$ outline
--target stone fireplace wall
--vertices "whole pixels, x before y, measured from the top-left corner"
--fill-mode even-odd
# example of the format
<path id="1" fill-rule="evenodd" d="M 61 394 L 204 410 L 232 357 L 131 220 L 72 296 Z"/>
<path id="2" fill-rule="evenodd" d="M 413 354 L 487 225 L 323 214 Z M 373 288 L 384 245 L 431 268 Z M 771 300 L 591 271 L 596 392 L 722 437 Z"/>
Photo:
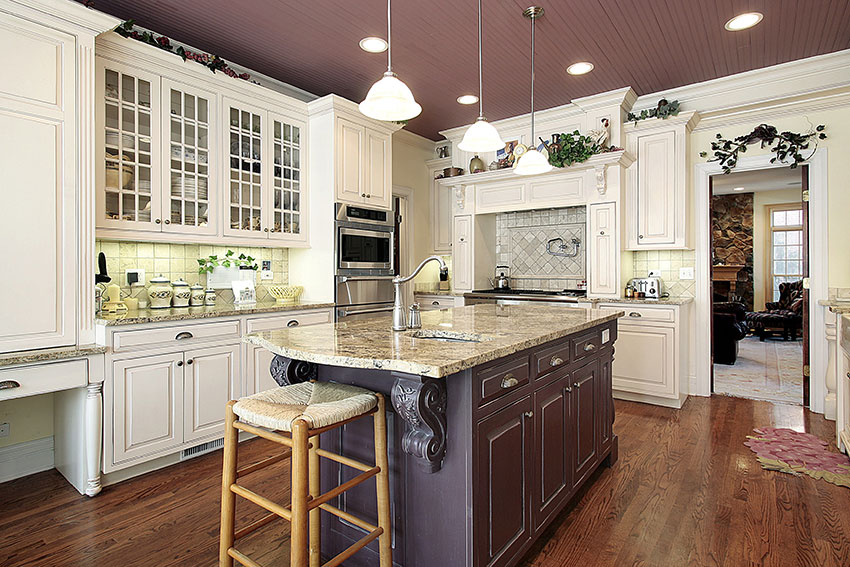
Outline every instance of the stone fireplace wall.
<path id="1" fill-rule="evenodd" d="M 753 193 L 748 193 L 717 195 L 712 197 L 712 242 L 713 264 L 744 265 L 745 267 L 739 271 L 736 284 L 736 293 L 749 311 L 753 310 L 754 294 L 753 257 Z M 729 295 L 729 285 L 715 282 L 715 294 Z"/>

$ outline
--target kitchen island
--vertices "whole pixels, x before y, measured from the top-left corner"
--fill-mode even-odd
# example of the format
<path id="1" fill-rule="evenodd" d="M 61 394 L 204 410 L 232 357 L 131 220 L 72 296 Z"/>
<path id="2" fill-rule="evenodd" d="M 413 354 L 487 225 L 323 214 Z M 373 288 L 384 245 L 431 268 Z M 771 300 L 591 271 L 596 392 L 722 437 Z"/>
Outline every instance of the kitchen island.
<path id="1" fill-rule="evenodd" d="M 514 565 L 601 464 L 613 464 L 617 457 L 617 437 L 611 429 L 614 418 L 611 384 L 611 368 L 620 312 L 524 305 L 478 305 L 422 313 L 422 329 L 392 332 L 388 316 L 253 334 L 244 338 L 273 352 L 272 373 L 280 384 L 316 379 L 358 385 L 391 397 L 393 410 L 388 417 L 393 531 L 394 564 L 406 567 Z M 362 460 L 372 458 L 372 434 L 369 420 L 358 420 L 321 437 L 322 447 Z M 326 513 L 322 516 L 323 553 L 331 555 L 364 536 L 360 529 Z M 340 497 L 336 507 L 375 520 L 374 486 L 366 483 Z M 323 490 L 349 480 L 356 473 L 331 462 L 322 462 Z M 368 548 L 346 562 L 351 565 L 378 565 L 376 550 Z"/>

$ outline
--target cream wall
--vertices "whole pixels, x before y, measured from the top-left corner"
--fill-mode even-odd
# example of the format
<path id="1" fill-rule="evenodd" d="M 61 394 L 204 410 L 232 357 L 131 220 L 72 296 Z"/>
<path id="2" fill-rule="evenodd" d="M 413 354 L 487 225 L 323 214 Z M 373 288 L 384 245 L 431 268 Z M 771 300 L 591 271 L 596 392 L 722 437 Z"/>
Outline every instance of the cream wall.
<path id="1" fill-rule="evenodd" d="M 766 299 L 766 280 L 769 267 L 767 261 L 769 254 L 767 235 L 769 223 L 766 207 L 770 205 L 793 203 L 799 203 L 801 199 L 801 189 L 778 189 L 780 190 L 760 191 L 754 192 L 753 205 L 753 258 L 754 290 L 754 307 L 756 311 L 763 310 L 765 306 L 765 301 L 772 301 L 772 297 Z"/>
<path id="2" fill-rule="evenodd" d="M 0 448 L 52 436 L 53 432 L 53 394 L 45 394 L 0 402 L 0 423 L 10 423 L 10 436 L 0 438 Z"/>

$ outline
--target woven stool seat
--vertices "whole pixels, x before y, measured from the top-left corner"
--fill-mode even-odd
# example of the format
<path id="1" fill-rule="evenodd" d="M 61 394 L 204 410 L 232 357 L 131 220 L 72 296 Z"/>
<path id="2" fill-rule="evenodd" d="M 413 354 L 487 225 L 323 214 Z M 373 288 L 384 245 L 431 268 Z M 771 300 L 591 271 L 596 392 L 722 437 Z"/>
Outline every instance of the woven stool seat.
<path id="1" fill-rule="evenodd" d="M 377 401 L 376 395 L 367 390 L 353 386 L 328 382 L 306 382 L 273 389 L 242 398 L 233 407 L 233 411 L 241 420 L 259 426 L 281 431 L 291 432 L 293 420 L 301 418 L 307 421 L 311 429 L 329 426 L 366 413 L 376 407 Z"/>

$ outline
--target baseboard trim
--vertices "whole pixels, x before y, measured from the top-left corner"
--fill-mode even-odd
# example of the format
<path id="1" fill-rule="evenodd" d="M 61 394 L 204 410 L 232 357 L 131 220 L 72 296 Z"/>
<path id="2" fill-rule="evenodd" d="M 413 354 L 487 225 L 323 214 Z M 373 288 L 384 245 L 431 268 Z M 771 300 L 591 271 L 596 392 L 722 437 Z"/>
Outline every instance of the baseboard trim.
<path id="1" fill-rule="evenodd" d="M 0 448 L 0 483 L 52 469 L 54 465 L 54 438 L 52 436 Z"/>
<path id="2" fill-rule="evenodd" d="M 681 394 L 679 398 L 667 398 L 643 394 L 629 392 L 617 390 L 613 390 L 613 398 L 628 401 L 644 403 L 676 409 L 681 409 L 688 396 L 687 394 Z"/>

